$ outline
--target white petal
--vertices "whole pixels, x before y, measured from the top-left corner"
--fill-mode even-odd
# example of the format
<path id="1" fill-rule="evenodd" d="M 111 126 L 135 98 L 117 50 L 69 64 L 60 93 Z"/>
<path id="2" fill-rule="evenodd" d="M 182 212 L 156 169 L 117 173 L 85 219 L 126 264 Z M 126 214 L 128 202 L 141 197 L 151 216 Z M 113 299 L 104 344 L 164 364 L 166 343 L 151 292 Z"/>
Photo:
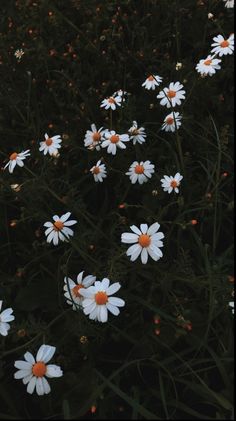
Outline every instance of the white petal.
<path id="1" fill-rule="evenodd" d="M 46 394 L 50 393 L 51 389 L 49 384 L 46 378 L 44 377 L 42 377 L 43 388 L 44 390 L 44 394 Z"/>
<path id="2" fill-rule="evenodd" d="M 120 311 L 118 307 L 114 306 L 108 302 L 106 305 L 108 310 L 114 315 L 116 316 L 119 315 Z"/>
<path id="3" fill-rule="evenodd" d="M 156 222 L 157 223 L 152 224 L 148 229 L 147 233 L 148 235 L 152 235 L 157 232 L 160 226 L 160 224 Z"/>
<path id="4" fill-rule="evenodd" d="M 32 371 L 31 372 L 31 368 L 30 370 L 20 370 L 15 373 L 14 374 L 14 378 L 17 379 L 21 379 L 25 377 L 30 375 Z"/>
<path id="5" fill-rule="evenodd" d="M 27 389 L 28 394 L 29 392 L 31 395 L 34 391 L 36 383 L 36 378 L 34 375 L 28 384 Z"/>
<path id="6" fill-rule="evenodd" d="M 33 364 L 35 363 L 35 360 L 33 356 L 30 352 L 26 352 L 24 355 L 25 360 L 30 363 Z"/>
<path id="7" fill-rule="evenodd" d="M 125 301 L 124 300 L 117 297 L 109 297 L 108 302 L 113 305 L 119 307 L 123 307 L 125 305 Z"/>
<path id="8" fill-rule="evenodd" d="M 141 253 L 141 260 L 143 264 L 146 264 L 148 260 L 148 253 L 146 248 L 143 248 L 142 252 Z"/>
<path id="9" fill-rule="evenodd" d="M 39 396 L 45 395 L 44 394 L 44 389 L 43 385 L 42 378 L 38 377 L 37 379 L 36 377 L 36 391 Z"/>
<path id="10" fill-rule="evenodd" d="M 57 377 L 61 377 L 63 374 L 63 373 L 60 367 L 56 365 L 49 365 L 51 364 L 47 365 L 46 377 L 47 376 L 49 378 Z"/>
<path id="11" fill-rule="evenodd" d="M 148 229 L 148 225 L 146 224 L 141 224 L 140 227 L 141 232 L 144 234 L 146 234 Z"/>
<path id="12" fill-rule="evenodd" d="M 115 294 L 121 287 L 120 283 L 116 282 L 116 283 L 111 284 L 107 290 L 106 289 L 106 294 L 109 296 Z M 109 299 L 108 302 L 110 299 L 109 297 Z"/>
<path id="13" fill-rule="evenodd" d="M 29 372 L 32 368 L 32 364 L 26 361 L 15 361 L 14 365 L 15 367 L 16 368 L 22 370 L 29 370 Z"/>

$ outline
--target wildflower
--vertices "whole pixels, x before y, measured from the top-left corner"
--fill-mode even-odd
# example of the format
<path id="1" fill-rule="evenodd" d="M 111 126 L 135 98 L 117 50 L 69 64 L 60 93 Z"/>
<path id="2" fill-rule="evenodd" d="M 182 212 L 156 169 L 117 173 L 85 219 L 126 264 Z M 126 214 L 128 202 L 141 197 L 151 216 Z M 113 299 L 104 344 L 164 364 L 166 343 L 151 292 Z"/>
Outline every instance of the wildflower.
<path id="1" fill-rule="evenodd" d="M 101 164 L 101 160 L 99 160 L 96 164 L 96 165 L 91 168 L 90 171 L 93 174 L 95 182 L 103 182 L 103 178 L 105 178 L 107 177 L 106 172 L 106 168 L 105 164 Z"/>
<path id="2" fill-rule="evenodd" d="M 58 244 L 59 240 L 64 241 L 68 241 L 69 237 L 74 235 L 74 232 L 69 228 L 68 227 L 73 225 L 77 223 L 77 221 L 75 220 L 68 220 L 71 214 L 72 213 L 68 212 L 67 213 L 61 216 L 60 218 L 56 215 L 53 216 L 53 218 L 54 222 L 48 222 L 44 223 L 44 226 L 47 227 L 45 234 L 47 237 L 47 241 L 48 243 L 53 242 L 54 246 Z"/>
<path id="3" fill-rule="evenodd" d="M 209 20 L 214 18 L 214 15 L 212 13 L 208 13 L 208 18 Z"/>
<path id="4" fill-rule="evenodd" d="M 171 131 L 172 132 L 176 132 L 174 131 L 178 130 L 181 125 L 181 121 L 182 117 L 179 113 L 180 112 L 172 112 L 165 117 L 164 122 L 162 126 L 162 130 L 164 130 L 167 132 Z"/>
<path id="5" fill-rule="evenodd" d="M 181 173 L 176 173 L 174 177 L 165 175 L 163 179 L 161 179 L 162 186 L 164 191 L 168 191 L 169 195 L 174 189 L 175 193 L 179 193 L 179 190 L 180 182 L 183 178 L 183 176 L 179 174 Z"/>
<path id="6" fill-rule="evenodd" d="M 234 314 L 234 301 L 230 301 L 229 303 L 229 307 L 231 307 L 232 314 Z"/>
<path id="7" fill-rule="evenodd" d="M 130 179 L 132 184 L 134 184 L 138 181 L 139 184 L 142 184 L 148 181 L 148 179 L 152 177 L 152 175 L 154 172 L 154 166 L 149 160 L 144 162 L 142 160 L 140 163 L 136 161 L 134 161 L 130 167 L 128 172 L 125 173 L 130 177 Z"/>
<path id="8" fill-rule="evenodd" d="M 129 247 L 126 253 L 127 257 L 129 255 L 132 262 L 136 260 L 141 253 L 141 260 L 143 264 L 146 264 L 148 260 L 148 254 L 155 261 L 159 260 L 163 255 L 159 247 L 163 247 L 163 242 L 160 240 L 164 238 L 164 234 L 161 232 L 157 233 L 160 227 L 159 223 L 156 222 L 148 228 L 148 224 L 141 224 L 140 229 L 134 225 L 129 228 L 134 232 L 132 233 L 127 232 L 122 234 L 121 239 L 121 243 L 135 243 L 130 247 Z"/>
<path id="9" fill-rule="evenodd" d="M 234 0 L 223 0 L 225 3 L 225 7 L 228 8 L 234 8 Z"/>
<path id="10" fill-rule="evenodd" d="M 114 131 L 107 131 L 105 134 L 105 142 L 104 140 L 101 146 L 103 148 L 107 147 L 107 152 L 113 154 L 111 155 L 115 155 L 118 147 L 122 149 L 126 149 L 126 145 L 122 142 L 127 142 L 130 140 L 128 135 L 126 134 L 119 135 Z"/>
<path id="11" fill-rule="evenodd" d="M 122 102 L 123 101 L 125 100 L 125 96 L 129 95 L 128 94 L 128 92 L 124 91 L 121 89 L 119 89 L 119 90 L 113 93 L 112 96 L 112 97 L 116 97 L 118 96 L 122 98 Z"/>
<path id="12" fill-rule="evenodd" d="M 27 392 L 31 394 L 33 393 L 36 386 L 36 392 L 38 395 L 42 395 L 50 393 L 51 389 L 46 377 L 51 378 L 56 377 L 60 377 L 64 374 L 61 369 L 58 365 L 51 364 L 47 364 L 53 356 L 57 348 L 49 345 L 42 345 L 37 352 L 36 359 L 34 357 L 29 351 L 24 354 L 25 361 L 15 361 L 14 365 L 18 370 L 14 375 L 14 379 L 21 379 L 26 386 L 27 383 Z"/>
<path id="13" fill-rule="evenodd" d="M 102 127 L 97 130 L 96 125 L 94 124 L 91 125 L 91 130 L 87 130 L 86 133 L 84 141 L 84 145 L 90 149 L 94 149 L 99 150 L 101 149 L 101 143 L 103 139 L 104 141 L 104 134 L 107 130 L 108 129 L 103 130 L 103 127 Z"/>
<path id="14" fill-rule="evenodd" d="M 22 57 L 25 53 L 24 53 L 23 49 L 17 49 L 14 54 L 16 58 L 20 61 Z"/>
<path id="15" fill-rule="evenodd" d="M 65 292 L 64 295 L 67 300 L 66 301 L 70 306 L 71 304 L 74 311 L 78 308 L 76 307 L 82 307 L 82 304 L 83 298 L 80 293 L 80 289 L 83 288 L 87 288 L 91 286 L 95 281 L 96 277 L 92 275 L 89 275 L 83 278 L 84 271 L 83 271 L 78 274 L 76 283 L 71 279 L 67 277 L 64 278 L 64 284 L 65 282 L 64 288 L 63 288 Z"/>
<path id="16" fill-rule="evenodd" d="M 120 96 L 116 96 L 114 97 L 112 96 L 103 100 L 100 107 L 104 107 L 107 111 L 109 109 L 113 110 L 116 110 L 117 106 L 121 106 L 122 98 Z"/>
<path id="17" fill-rule="evenodd" d="M 17 165 L 21 167 L 25 166 L 24 165 L 23 159 L 24 161 L 27 156 L 30 156 L 29 150 L 25 150 L 27 151 L 22 151 L 21 153 L 13 152 L 9 157 L 9 162 L 5 165 L 4 169 L 7 169 L 5 168 L 9 167 L 9 173 L 13 173 L 15 166 Z"/>
<path id="18" fill-rule="evenodd" d="M 178 72 L 181 68 L 182 69 L 183 66 L 181 62 L 177 62 L 176 65 L 176 67 L 175 67 Z"/>
<path id="19" fill-rule="evenodd" d="M 196 70 L 203 76 L 207 76 L 207 75 L 211 76 L 216 73 L 216 70 L 221 69 L 221 66 L 218 64 L 221 63 L 221 60 L 213 58 L 212 56 L 209 56 L 205 59 L 200 60 L 198 64 L 196 66 Z"/>
<path id="20" fill-rule="evenodd" d="M 111 297 L 111 295 L 115 294 L 121 287 L 120 283 L 117 282 L 110 285 L 110 279 L 105 278 L 101 281 L 96 281 L 94 285 L 89 287 L 86 289 L 81 289 L 80 292 L 84 299 L 82 303 L 83 307 L 84 314 L 89 316 L 90 319 L 99 321 L 103 323 L 108 321 L 108 310 L 115 316 L 119 315 L 120 311 L 118 307 L 122 307 L 125 305 L 125 301 L 119 298 L 115 297 Z"/>
<path id="21" fill-rule="evenodd" d="M 61 144 L 62 140 L 60 134 L 52 137 L 49 137 L 47 133 L 45 133 L 44 138 L 45 136 L 45 140 L 41 142 L 40 143 L 39 151 L 43 151 L 43 154 L 46 155 L 47 153 L 52 156 L 57 155 L 58 153 L 58 149 L 61 148 L 60 142 Z"/>
<path id="22" fill-rule="evenodd" d="M 213 38 L 214 43 L 211 44 L 212 47 L 215 47 L 210 51 L 213 53 L 217 54 L 221 57 L 224 55 L 229 55 L 233 54 L 234 50 L 234 34 L 231 34 L 228 39 L 223 39 L 225 38 L 221 35 L 219 35 Z"/>
<path id="23" fill-rule="evenodd" d="M 162 81 L 163 78 L 157 75 L 150 75 L 144 82 L 142 85 L 145 89 L 150 90 L 150 89 L 155 90 L 156 86 L 159 86 Z"/>
<path id="24" fill-rule="evenodd" d="M 166 86 L 162 91 L 161 90 L 157 96 L 157 98 L 161 100 L 159 105 L 166 106 L 168 107 L 166 108 L 175 107 L 176 105 L 180 105 L 182 100 L 185 99 L 185 95 L 186 91 L 182 90 L 183 86 L 180 82 L 170 82 L 168 89 Z"/>
<path id="25" fill-rule="evenodd" d="M 144 127 L 142 127 L 138 128 L 138 126 L 137 121 L 133 121 L 132 125 L 128 131 L 130 138 L 131 141 L 132 139 L 134 146 L 136 143 L 140 143 L 141 144 L 145 142 L 146 135 Z"/>
<path id="26" fill-rule="evenodd" d="M 0 302 L 0 335 L 5 336 L 9 335 L 8 334 L 8 331 L 10 328 L 9 322 L 13 321 L 15 318 L 12 313 L 13 313 L 13 309 L 12 308 L 8 308 L 1 312 L 2 305 L 3 301 L 1 299 Z"/>

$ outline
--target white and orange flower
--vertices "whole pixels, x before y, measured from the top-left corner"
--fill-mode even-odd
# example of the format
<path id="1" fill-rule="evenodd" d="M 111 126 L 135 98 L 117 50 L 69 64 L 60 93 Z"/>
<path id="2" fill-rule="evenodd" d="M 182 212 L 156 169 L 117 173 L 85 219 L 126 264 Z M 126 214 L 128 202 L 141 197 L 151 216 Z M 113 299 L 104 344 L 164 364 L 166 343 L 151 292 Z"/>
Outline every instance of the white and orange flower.
<path id="1" fill-rule="evenodd" d="M 221 57 L 224 55 L 229 55 L 233 54 L 234 50 L 234 34 L 231 34 L 228 39 L 226 39 L 221 35 L 219 35 L 213 38 L 214 43 L 211 44 L 212 47 L 214 47 L 211 51 L 212 53 L 217 54 Z"/>
<path id="2" fill-rule="evenodd" d="M 24 162 L 23 162 L 27 156 L 30 156 L 30 150 L 25 150 L 27 151 L 22 151 L 21 153 L 13 152 L 9 157 L 9 162 L 5 165 L 4 169 L 6 169 L 8 166 L 9 172 L 9 173 L 13 173 L 14 169 L 16 166 L 17 165 L 21 167 L 25 166 L 24 165 Z"/>
<path id="3" fill-rule="evenodd" d="M 151 178 L 154 171 L 155 166 L 148 160 L 144 162 L 142 161 L 140 162 L 134 161 L 130 167 L 128 172 L 125 173 L 130 177 L 130 179 L 132 184 L 135 184 L 137 181 L 140 185 L 146 182 Z"/>
<path id="4" fill-rule="evenodd" d="M 102 102 L 100 107 L 104 107 L 106 110 L 110 109 L 114 111 L 115 109 L 116 111 L 117 106 L 121 106 L 122 100 L 123 99 L 119 96 L 110 96 L 112 97 L 105 98 Z"/>
<path id="5" fill-rule="evenodd" d="M 168 108 L 178 106 L 176 105 L 181 105 L 182 100 L 184 100 L 186 91 L 182 89 L 183 85 L 179 82 L 170 82 L 169 87 L 165 87 L 162 91 L 161 90 L 157 96 L 157 99 L 160 99 L 160 105 L 165 106 Z"/>
<path id="6" fill-rule="evenodd" d="M 162 130 L 164 130 L 167 132 L 171 131 L 172 132 L 176 132 L 174 131 L 178 130 L 181 125 L 181 121 L 182 117 L 179 113 L 180 112 L 172 112 L 165 117 L 164 122 L 162 126 Z"/>
<path id="7" fill-rule="evenodd" d="M 201 59 L 197 65 L 196 66 L 196 70 L 203 76 L 207 76 L 207 75 L 211 76 L 216 73 L 217 70 L 221 69 L 221 66 L 218 64 L 221 63 L 221 60 L 217 59 L 212 56 L 209 56 L 205 59 Z"/>
<path id="8" fill-rule="evenodd" d="M 53 216 L 53 218 L 54 222 L 48 222 L 44 223 L 44 225 L 47 229 L 46 228 L 45 234 L 47 238 L 47 243 L 53 242 L 54 245 L 58 245 L 59 241 L 59 240 L 64 241 L 68 241 L 69 237 L 74 235 L 74 232 L 68 227 L 77 223 L 77 221 L 75 220 L 68 220 L 71 214 L 71 212 L 67 212 L 67 213 L 63 215 L 60 217 L 56 215 Z"/>
<path id="9" fill-rule="evenodd" d="M 130 140 L 132 140 L 134 145 L 137 143 L 141 144 L 145 142 L 146 135 L 144 127 L 138 127 L 137 121 L 133 121 L 133 125 L 129 128 L 128 132 L 130 137 Z"/>
<path id="10" fill-rule="evenodd" d="M 105 142 L 104 140 L 101 146 L 103 147 L 101 148 L 106 148 L 107 146 L 107 152 L 113 154 L 111 155 L 115 155 L 117 151 L 117 148 L 124 149 L 126 149 L 126 144 L 125 146 L 124 142 L 128 142 L 130 140 L 128 135 L 126 134 L 118 134 L 114 131 L 113 130 L 111 131 L 107 131 L 105 134 Z"/>
<path id="11" fill-rule="evenodd" d="M 177 173 L 176 173 L 174 177 L 165 175 L 163 179 L 161 179 L 162 186 L 164 191 L 167 191 L 169 194 L 174 190 L 175 193 L 179 193 L 179 189 L 180 183 L 183 178 L 183 177 L 179 172 Z"/>
<path id="12" fill-rule="evenodd" d="M 63 288 L 65 292 L 64 295 L 66 299 L 66 302 L 70 305 L 72 305 L 73 310 L 76 310 L 78 307 L 81 308 L 84 297 L 80 294 L 80 289 L 83 288 L 85 289 L 93 285 L 96 280 L 96 276 L 90 275 L 87 276 L 83 278 L 84 271 L 83 271 L 78 274 L 76 282 L 74 282 L 71 278 L 65 277 L 64 280 L 64 284 L 65 282 L 64 288 Z"/>
<path id="13" fill-rule="evenodd" d="M 52 156 L 57 155 L 58 153 L 58 149 L 61 148 L 61 144 L 62 140 L 60 135 L 56 135 L 51 137 L 50 138 L 46 132 L 44 136 L 45 138 L 45 140 L 41 142 L 40 143 L 39 151 L 42 152 L 43 152 L 44 155 L 48 154 Z"/>
<path id="14" fill-rule="evenodd" d="M 146 79 L 142 85 L 145 89 L 150 90 L 155 90 L 156 87 L 159 86 L 162 81 L 163 78 L 157 75 L 149 75 L 147 79 Z"/>
<path id="15" fill-rule="evenodd" d="M 91 125 L 91 130 L 87 130 L 86 133 L 84 141 L 84 145 L 89 149 L 94 150 L 94 149 L 99 150 L 101 149 L 101 144 L 104 139 L 104 134 L 106 133 L 107 129 L 103 129 L 103 127 L 102 127 L 97 130 L 96 125 L 94 124 Z"/>
<path id="16" fill-rule="evenodd" d="M 96 165 L 91 168 L 90 171 L 93 174 L 95 182 L 103 182 L 103 178 L 106 178 L 107 176 L 106 172 L 106 168 L 105 164 L 101 164 L 101 160 L 99 160 L 96 164 Z"/>
<path id="17" fill-rule="evenodd" d="M 0 335 L 5 336 L 7 336 L 10 328 L 9 322 L 13 321 L 15 318 L 13 314 L 13 310 L 12 308 L 8 308 L 1 312 L 3 302 L 4 301 L 0 300 Z"/>

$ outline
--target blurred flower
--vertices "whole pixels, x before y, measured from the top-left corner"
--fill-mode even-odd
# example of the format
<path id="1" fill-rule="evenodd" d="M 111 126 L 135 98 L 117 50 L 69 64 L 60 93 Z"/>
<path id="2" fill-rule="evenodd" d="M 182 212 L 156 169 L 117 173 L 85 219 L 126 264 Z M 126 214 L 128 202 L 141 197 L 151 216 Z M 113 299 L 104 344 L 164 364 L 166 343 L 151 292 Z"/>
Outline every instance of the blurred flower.
<path id="1" fill-rule="evenodd" d="M 221 63 L 221 60 L 213 58 L 212 56 L 209 56 L 205 59 L 200 60 L 198 64 L 196 66 L 196 70 L 203 76 L 207 76 L 207 75 L 211 76 L 216 73 L 216 70 L 221 69 L 221 66 L 218 64 Z"/>
<path id="2" fill-rule="evenodd" d="M 80 292 L 84 299 L 82 303 L 83 307 L 84 314 L 89 316 L 90 319 L 99 321 L 103 323 L 108 321 L 108 310 L 115 316 L 119 315 L 120 311 L 118 307 L 122 307 L 125 305 L 125 301 L 119 298 L 115 297 L 111 297 L 111 295 L 115 294 L 121 287 L 120 283 L 114 283 L 110 285 L 110 279 L 105 278 L 101 281 L 96 281 L 94 285 L 89 287 L 86 289 L 81 289 Z"/>
<path id="3" fill-rule="evenodd" d="M 163 247 L 163 242 L 159 240 L 164 239 L 164 234 L 161 232 L 157 233 L 160 227 L 159 223 L 156 222 L 148 228 L 148 224 L 141 224 L 140 229 L 134 225 L 129 228 L 134 232 L 132 233 L 126 232 L 121 235 L 121 243 L 136 243 L 127 249 L 126 255 L 129 256 L 132 262 L 136 260 L 141 253 L 141 260 L 143 264 L 146 264 L 148 260 L 148 254 L 155 261 L 159 260 L 163 255 L 159 247 Z"/>
<path id="4" fill-rule="evenodd" d="M 214 18 L 214 15 L 212 13 L 208 13 L 208 18 L 209 20 Z"/>
<path id="5" fill-rule="evenodd" d="M 142 160 L 140 163 L 136 161 L 134 161 L 130 167 L 128 172 L 125 173 L 130 177 L 130 179 L 132 184 L 134 184 L 138 181 L 139 184 L 142 184 L 148 181 L 148 179 L 152 177 L 152 175 L 154 172 L 154 166 L 149 160 L 144 162 Z"/>
<path id="6" fill-rule="evenodd" d="M 23 55 L 25 54 L 23 50 L 21 49 L 17 49 L 14 54 L 16 58 L 20 61 Z"/>
<path id="7" fill-rule="evenodd" d="M 138 128 L 138 126 L 137 121 L 133 121 L 133 127 L 132 125 L 128 131 L 130 138 L 131 141 L 132 139 L 134 146 L 136 143 L 136 142 L 141 144 L 145 142 L 145 139 L 146 135 L 144 127 L 142 127 Z"/>
<path id="8" fill-rule="evenodd" d="M 234 8 L 234 0 L 223 0 L 225 3 L 225 7 L 228 8 Z"/>
<path id="9" fill-rule="evenodd" d="M 67 277 L 64 278 L 64 284 L 65 282 L 64 288 L 63 288 L 65 292 L 64 295 L 67 300 L 66 302 L 70 305 L 72 305 L 73 310 L 76 310 L 78 306 L 82 308 L 82 304 L 83 298 L 80 294 L 80 289 L 83 288 L 87 288 L 92 285 L 95 281 L 97 276 L 89 275 L 83 278 L 84 271 L 83 271 L 78 274 L 76 283 L 71 279 Z"/>
<path id="10" fill-rule="evenodd" d="M 126 145 L 122 142 L 127 142 L 130 140 L 128 135 L 126 134 L 119 135 L 114 131 L 107 131 L 105 134 L 105 141 L 103 141 L 101 146 L 103 148 L 107 147 L 107 152 L 113 154 L 111 155 L 115 155 L 118 147 L 122 149 L 126 149 Z"/>
<path id="11" fill-rule="evenodd" d="M 56 222 L 48 222 L 44 223 L 44 226 L 47 227 L 45 234 L 47 237 L 47 241 L 48 243 L 53 242 L 54 246 L 58 244 L 59 240 L 64 241 L 68 241 L 69 237 L 74 235 L 74 232 L 69 228 L 68 227 L 77 223 L 77 221 L 75 220 L 68 220 L 71 214 L 72 213 L 68 212 L 67 213 L 61 216 L 60 218 L 56 215 L 53 216 L 53 220 Z"/>
<path id="12" fill-rule="evenodd" d="M 183 66 L 181 62 L 177 62 L 176 65 L 176 67 L 175 67 L 177 71 L 181 69 L 182 69 Z"/>
<path id="13" fill-rule="evenodd" d="M 98 131 L 95 124 L 92 124 L 91 126 L 91 130 L 87 130 L 86 133 L 85 137 L 84 142 L 85 147 L 89 147 L 89 149 L 93 149 L 100 150 L 101 148 L 101 142 L 104 138 L 104 135 L 107 130 L 106 128 L 104 131 L 102 126 Z"/>
<path id="14" fill-rule="evenodd" d="M 164 122 L 162 126 L 162 130 L 164 130 L 167 132 L 172 131 L 170 132 L 175 132 L 176 128 L 178 130 L 181 125 L 181 121 L 182 117 L 179 113 L 180 112 L 172 112 L 165 117 Z"/>
<path id="15" fill-rule="evenodd" d="M 142 85 L 145 89 L 150 90 L 150 89 L 155 90 L 156 86 L 159 86 L 162 81 L 163 78 L 157 75 L 150 75 L 144 82 Z"/>
<path id="16" fill-rule="evenodd" d="M 112 96 L 112 97 L 116 97 L 118 96 L 122 98 L 122 102 L 123 101 L 125 100 L 125 96 L 128 95 L 128 92 L 124 91 L 121 89 L 119 89 L 119 90 L 113 93 Z"/>
<path id="17" fill-rule="evenodd" d="M 117 97 L 110 96 L 112 97 L 107 98 L 103 100 L 100 107 L 104 107 L 106 110 L 110 108 L 110 109 L 114 110 L 118 107 L 116 106 L 121 106 L 122 98 L 119 96 L 115 96 Z"/>
<path id="18" fill-rule="evenodd" d="M 9 173 L 13 173 L 15 166 L 17 165 L 23 168 L 24 164 L 23 160 L 28 156 L 30 156 L 29 150 L 25 150 L 27 151 L 22 151 L 21 153 L 13 152 L 9 157 L 9 162 L 5 165 L 4 169 L 7 169 L 5 168 L 9 167 Z"/>
<path id="19" fill-rule="evenodd" d="M 176 173 L 174 177 L 165 175 L 163 179 L 161 179 L 162 186 L 164 191 L 168 191 L 169 195 L 174 189 L 175 193 L 179 193 L 179 190 L 180 182 L 183 178 L 183 176 L 179 174 L 181 173 Z"/>
<path id="20" fill-rule="evenodd" d="M 234 50 L 234 34 L 231 34 L 228 39 L 223 39 L 225 38 L 221 35 L 219 35 L 213 38 L 214 43 L 211 44 L 212 47 L 215 47 L 211 50 L 211 54 L 212 53 L 218 54 L 221 58 L 224 55 L 229 55 L 233 54 Z"/>
<path id="21" fill-rule="evenodd" d="M 161 90 L 157 96 L 157 99 L 160 99 L 160 105 L 165 106 L 167 106 L 167 108 L 174 107 L 177 105 L 180 105 L 182 100 L 185 99 L 185 95 L 186 91 L 182 90 L 183 86 L 180 82 L 170 82 L 168 89 L 166 86 L 162 91 Z"/>
<path id="22" fill-rule="evenodd" d="M 3 302 L 4 301 L 0 300 L 0 335 L 5 336 L 7 336 L 10 328 L 9 322 L 13 321 L 15 318 L 12 313 L 13 313 L 13 309 L 12 308 L 8 308 L 1 312 Z"/>
<path id="23" fill-rule="evenodd" d="M 101 160 L 99 160 L 96 164 L 96 165 L 91 168 L 90 171 L 93 174 L 95 182 L 103 182 L 103 178 L 105 178 L 107 177 L 106 172 L 106 168 L 105 164 L 101 164 Z"/>
<path id="24" fill-rule="evenodd" d="M 234 314 L 234 301 L 230 301 L 229 303 L 229 307 L 231 307 L 232 314 Z"/>
<path id="25" fill-rule="evenodd" d="M 17 184 L 11 184 L 10 186 L 13 191 L 18 192 L 21 190 L 21 185 Z"/>
<path id="26" fill-rule="evenodd" d="M 43 151 L 43 153 L 45 156 L 48 152 L 49 154 L 49 155 L 53 156 L 58 154 L 58 149 L 61 148 L 60 142 L 61 144 L 62 140 L 60 136 L 61 135 L 52 136 L 54 137 L 49 137 L 47 133 L 45 133 L 45 140 L 41 142 L 40 143 L 39 151 Z"/>
<path id="27" fill-rule="evenodd" d="M 57 377 L 61 377 L 63 374 L 61 368 L 57 365 L 52 364 L 46 365 L 53 356 L 57 348 L 47 345 L 42 345 L 39 349 L 36 356 L 36 360 L 30 352 L 26 352 L 24 355 L 25 361 L 15 361 L 14 365 L 18 370 L 14 375 L 14 379 L 21 379 L 26 386 L 27 383 L 27 392 L 31 394 L 33 393 L 36 386 L 36 392 L 38 395 L 42 395 L 50 393 L 51 389 L 49 384 L 45 376 L 49 378 Z"/>

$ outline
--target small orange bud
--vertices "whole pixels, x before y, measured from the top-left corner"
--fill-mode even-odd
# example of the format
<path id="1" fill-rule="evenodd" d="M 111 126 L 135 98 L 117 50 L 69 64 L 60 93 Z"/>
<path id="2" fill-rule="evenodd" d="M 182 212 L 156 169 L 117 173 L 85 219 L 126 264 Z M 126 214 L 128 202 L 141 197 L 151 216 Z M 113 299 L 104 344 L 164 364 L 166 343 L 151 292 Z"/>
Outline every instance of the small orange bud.
<path id="1" fill-rule="evenodd" d="M 160 329 L 155 329 L 155 333 L 157 336 L 160 335 Z"/>
<path id="2" fill-rule="evenodd" d="M 199 222 L 195 219 L 192 219 L 191 222 L 192 225 L 195 225 Z"/>
<path id="3" fill-rule="evenodd" d="M 51 123 L 49 123 L 48 126 L 49 128 L 53 128 L 53 124 Z"/>
<path id="4" fill-rule="evenodd" d="M 226 173 L 225 171 L 223 174 L 222 172 L 222 177 L 227 177 L 228 175 L 227 171 Z"/>
<path id="5" fill-rule="evenodd" d="M 17 220 L 12 220 L 10 223 L 10 227 L 14 228 L 17 224 Z"/>
<path id="6" fill-rule="evenodd" d="M 160 317 L 158 316 L 154 316 L 154 324 L 159 324 L 160 322 Z"/>
<path id="7" fill-rule="evenodd" d="M 17 332 L 17 336 L 20 337 L 25 337 L 27 333 L 25 329 L 19 329 Z"/>
<path id="8" fill-rule="evenodd" d="M 97 408 L 95 405 L 92 405 L 90 409 L 91 413 L 94 414 L 96 412 Z"/>
<path id="9" fill-rule="evenodd" d="M 120 210 L 121 209 L 124 209 L 126 207 L 126 203 L 123 203 L 118 206 Z"/>
<path id="10" fill-rule="evenodd" d="M 228 281 L 232 283 L 234 283 L 234 276 L 230 275 L 228 277 Z"/>

